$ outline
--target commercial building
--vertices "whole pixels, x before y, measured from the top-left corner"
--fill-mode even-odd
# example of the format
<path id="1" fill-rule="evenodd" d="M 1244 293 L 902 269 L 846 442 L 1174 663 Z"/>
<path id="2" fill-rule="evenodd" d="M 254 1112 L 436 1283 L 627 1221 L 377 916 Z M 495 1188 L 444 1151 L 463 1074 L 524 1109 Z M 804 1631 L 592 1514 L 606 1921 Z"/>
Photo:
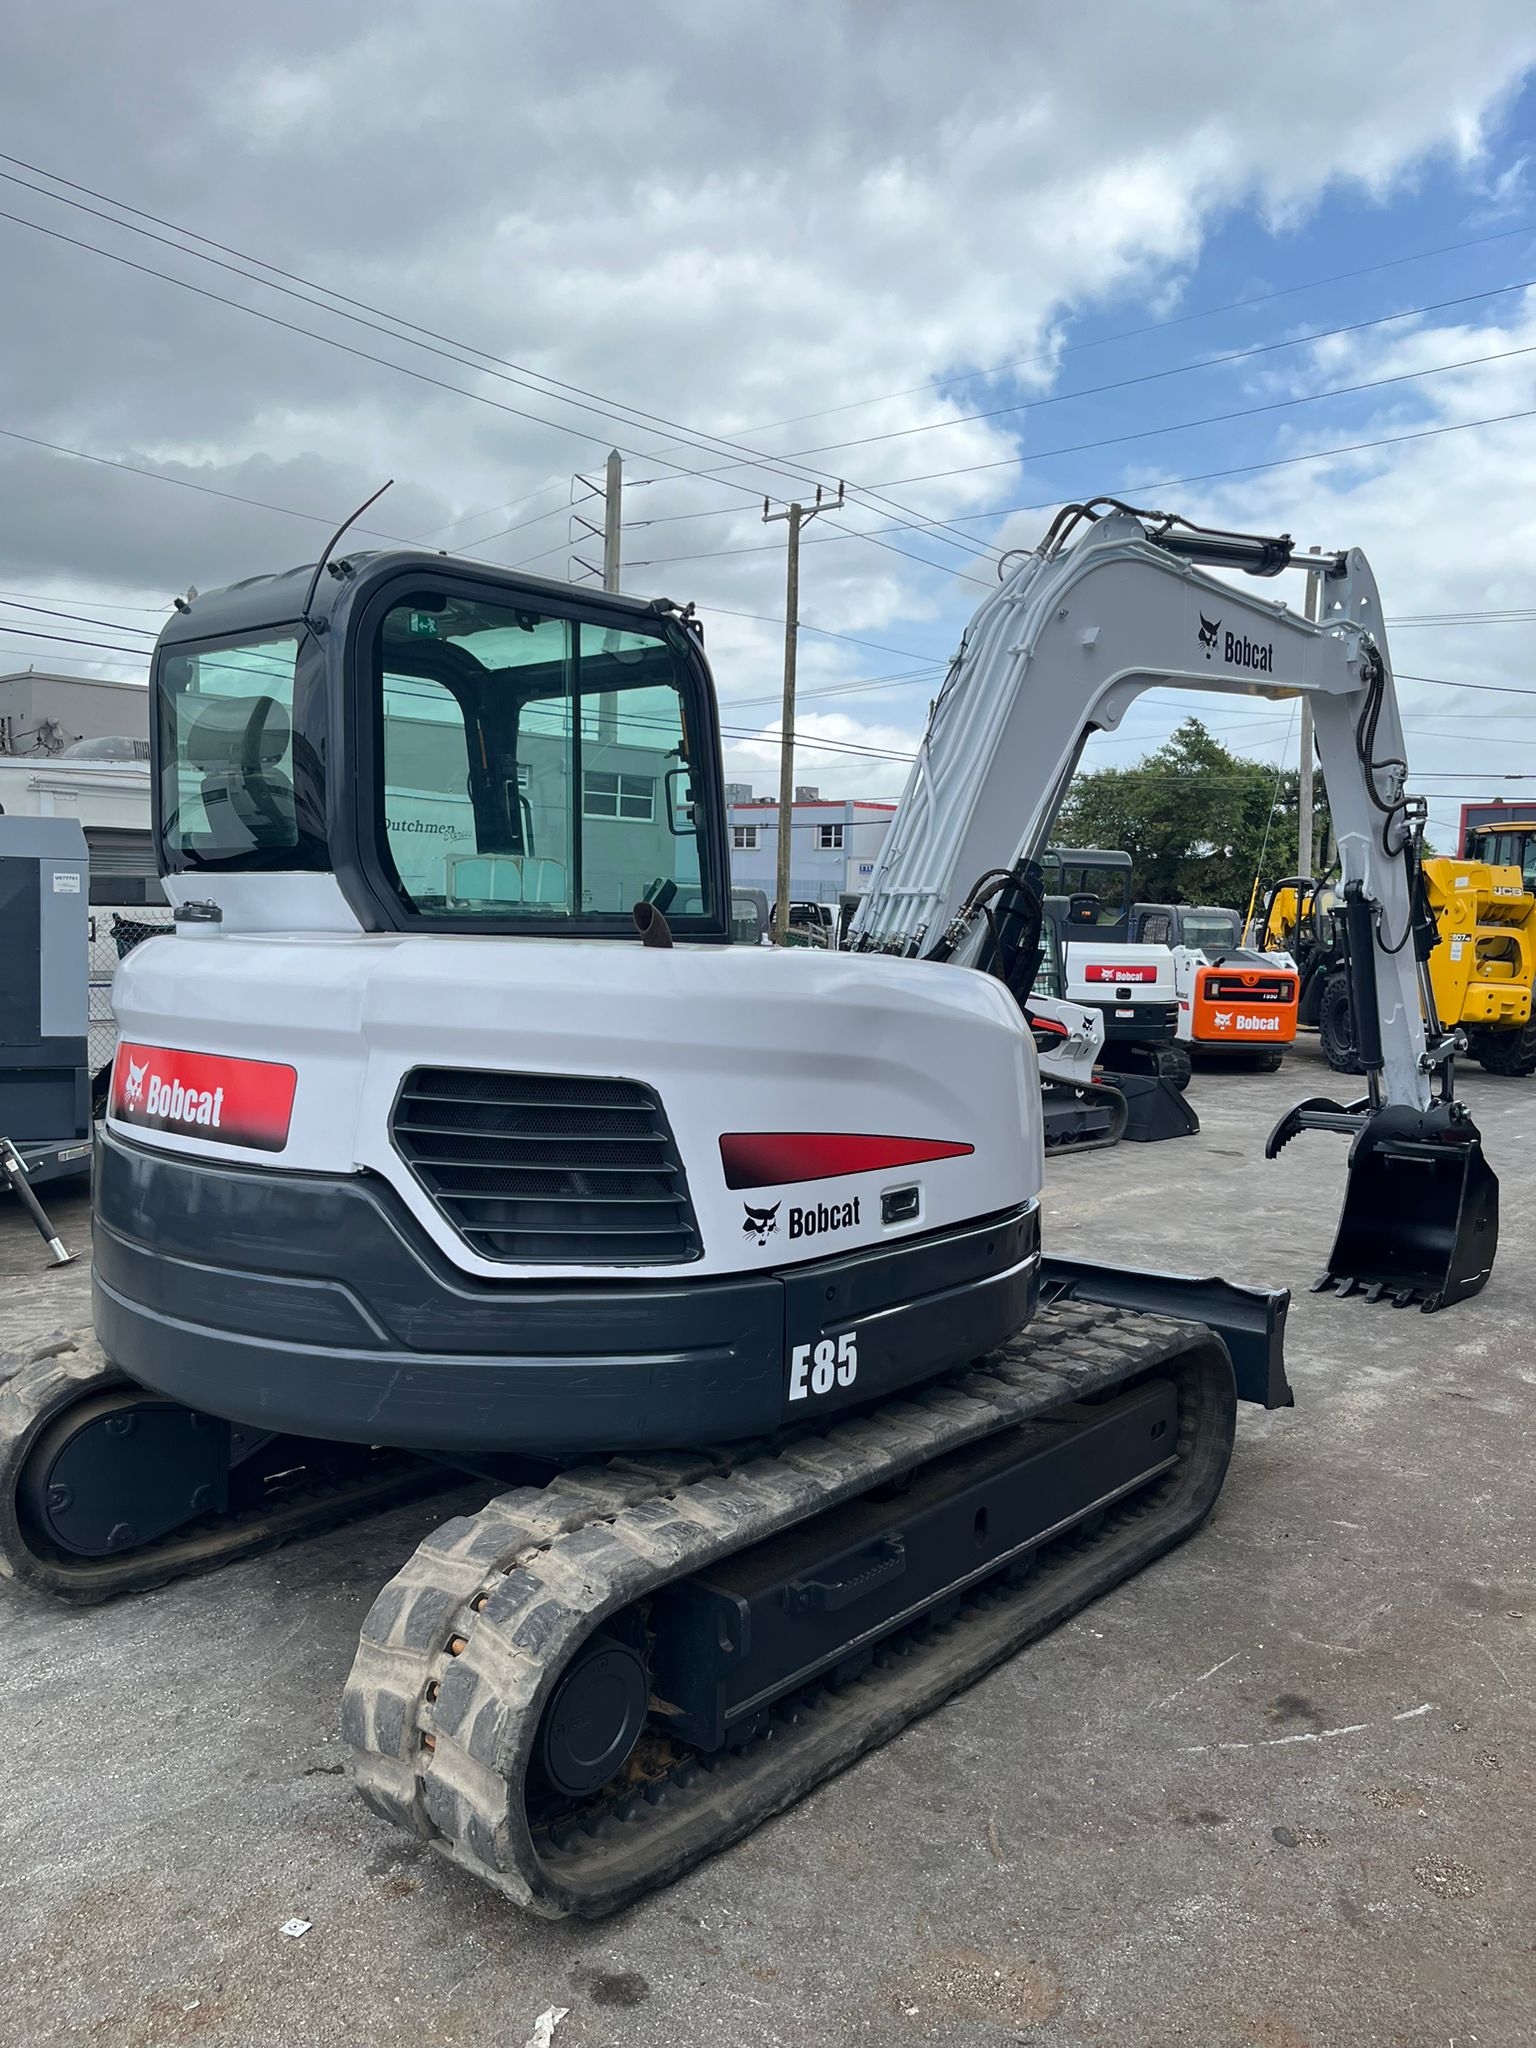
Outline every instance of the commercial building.
<path id="1" fill-rule="evenodd" d="M 894 802 L 853 799 L 822 799 L 815 787 L 797 787 L 791 820 L 791 901 L 836 904 L 844 894 L 862 894 L 868 887 L 877 856 L 896 809 Z M 727 784 L 726 793 L 730 825 L 732 882 L 739 888 L 761 890 L 772 903 L 776 893 L 779 811 L 776 799 L 754 797 L 746 784 Z"/>
<path id="2" fill-rule="evenodd" d="M 29 670 L 0 674 L 0 756 L 56 756 L 80 741 L 124 738 L 148 745 L 148 693 L 145 683 Z"/>

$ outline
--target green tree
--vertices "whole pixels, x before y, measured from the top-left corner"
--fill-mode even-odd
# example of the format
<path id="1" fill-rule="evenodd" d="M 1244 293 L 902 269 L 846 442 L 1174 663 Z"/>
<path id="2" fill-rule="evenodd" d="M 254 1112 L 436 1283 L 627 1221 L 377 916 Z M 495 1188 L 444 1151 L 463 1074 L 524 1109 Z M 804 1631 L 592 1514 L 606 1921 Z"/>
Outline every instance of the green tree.
<path id="1" fill-rule="evenodd" d="M 1123 849 L 1131 855 L 1136 898 L 1142 901 L 1221 905 L 1245 912 L 1257 873 L 1261 889 L 1295 870 L 1299 823 L 1299 773 L 1240 756 L 1218 742 L 1198 718 L 1188 717 L 1162 746 L 1128 768 L 1107 768 L 1079 774 L 1072 783 L 1052 837 L 1057 845 Z M 1328 815 L 1320 776 L 1314 774 L 1314 872 L 1327 839 Z"/>

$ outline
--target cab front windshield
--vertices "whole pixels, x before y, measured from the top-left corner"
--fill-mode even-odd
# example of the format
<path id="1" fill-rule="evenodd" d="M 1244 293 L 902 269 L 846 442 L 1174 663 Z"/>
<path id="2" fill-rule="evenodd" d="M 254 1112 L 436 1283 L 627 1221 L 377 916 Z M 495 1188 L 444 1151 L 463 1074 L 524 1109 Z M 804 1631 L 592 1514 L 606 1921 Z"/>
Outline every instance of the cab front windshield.
<path id="1" fill-rule="evenodd" d="M 1183 920 L 1183 942 L 1186 947 L 1211 952 L 1233 949 L 1236 945 L 1236 919 L 1226 915 L 1204 917 L 1186 914 Z"/>
<path id="2" fill-rule="evenodd" d="M 1473 857 L 1491 865 L 1514 866 L 1521 870 L 1524 887 L 1536 894 L 1536 826 L 1524 830 L 1514 831 L 1485 832 L 1475 840 Z"/>
<path id="3" fill-rule="evenodd" d="M 374 642 L 373 669 L 384 845 L 401 894 L 419 917 L 524 921 L 539 925 L 566 918 L 624 919 L 641 899 L 655 903 L 675 926 L 712 915 L 693 819 L 694 682 L 680 628 L 634 629 L 540 614 L 515 604 L 420 587 L 398 600 L 385 615 Z"/>
<path id="4" fill-rule="evenodd" d="M 1124 866 L 1098 862 L 1066 859 L 1054 850 L 1048 850 L 1042 864 L 1049 893 L 1077 900 L 1071 923 L 1119 924 L 1127 915 L 1129 878 Z"/>

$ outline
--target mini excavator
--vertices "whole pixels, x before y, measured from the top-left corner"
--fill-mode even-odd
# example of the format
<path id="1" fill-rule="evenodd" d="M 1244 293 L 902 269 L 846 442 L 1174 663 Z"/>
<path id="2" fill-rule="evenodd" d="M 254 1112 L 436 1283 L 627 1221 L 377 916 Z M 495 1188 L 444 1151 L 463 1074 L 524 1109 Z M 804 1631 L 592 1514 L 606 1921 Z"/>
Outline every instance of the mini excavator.
<path id="1" fill-rule="evenodd" d="M 485 1507 L 437 1526 L 374 1601 L 341 1705 L 358 1787 L 376 1810 L 522 1905 L 547 1916 L 612 1912 L 729 1843 L 1194 1531 L 1214 1506 L 1231 1455 L 1236 1399 L 1284 1406 L 1283 1294 L 1042 1256 L 1042 1102 L 1024 1005 L 1040 955 L 1040 853 L 1082 745 L 1152 686 L 1311 698 L 1337 831 L 1366 1089 L 1358 1101 L 1299 1104 L 1270 1143 L 1316 1128 L 1349 1136 L 1348 1186 L 1327 1282 L 1401 1305 L 1450 1306 L 1485 1284 L 1497 1239 L 1496 1183 L 1454 1090 L 1450 1038 L 1424 1023 L 1418 833 L 1374 580 L 1358 551 L 1313 553 L 1103 501 L 1067 509 L 981 607 L 947 676 L 848 952 L 733 946 L 717 703 L 692 608 L 571 587 L 421 551 L 347 554 L 189 599 L 162 631 L 153 664 L 155 831 L 176 933 L 136 948 L 117 971 L 118 1052 L 95 1164 L 94 1335 L 42 1344 L 0 1383 L 0 1561 L 28 1585 L 81 1601 L 165 1582 L 467 1472 L 491 1488 Z M 1264 592 L 1289 570 L 1322 580 L 1317 623 Z"/>

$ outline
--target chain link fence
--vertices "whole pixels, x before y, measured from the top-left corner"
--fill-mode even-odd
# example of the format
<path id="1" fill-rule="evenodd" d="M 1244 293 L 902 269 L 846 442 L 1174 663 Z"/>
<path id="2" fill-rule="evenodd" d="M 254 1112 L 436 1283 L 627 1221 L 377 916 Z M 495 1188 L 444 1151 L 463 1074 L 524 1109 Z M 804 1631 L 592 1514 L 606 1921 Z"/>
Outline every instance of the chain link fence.
<path id="1" fill-rule="evenodd" d="M 88 1065 L 93 1077 L 109 1064 L 115 1051 L 117 1032 L 111 1006 L 112 981 L 118 961 L 138 943 L 172 930 L 172 913 L 169 907 L 136 907 L 131 915 L 104 906 L 91 912 L 88 987 Z"/>

